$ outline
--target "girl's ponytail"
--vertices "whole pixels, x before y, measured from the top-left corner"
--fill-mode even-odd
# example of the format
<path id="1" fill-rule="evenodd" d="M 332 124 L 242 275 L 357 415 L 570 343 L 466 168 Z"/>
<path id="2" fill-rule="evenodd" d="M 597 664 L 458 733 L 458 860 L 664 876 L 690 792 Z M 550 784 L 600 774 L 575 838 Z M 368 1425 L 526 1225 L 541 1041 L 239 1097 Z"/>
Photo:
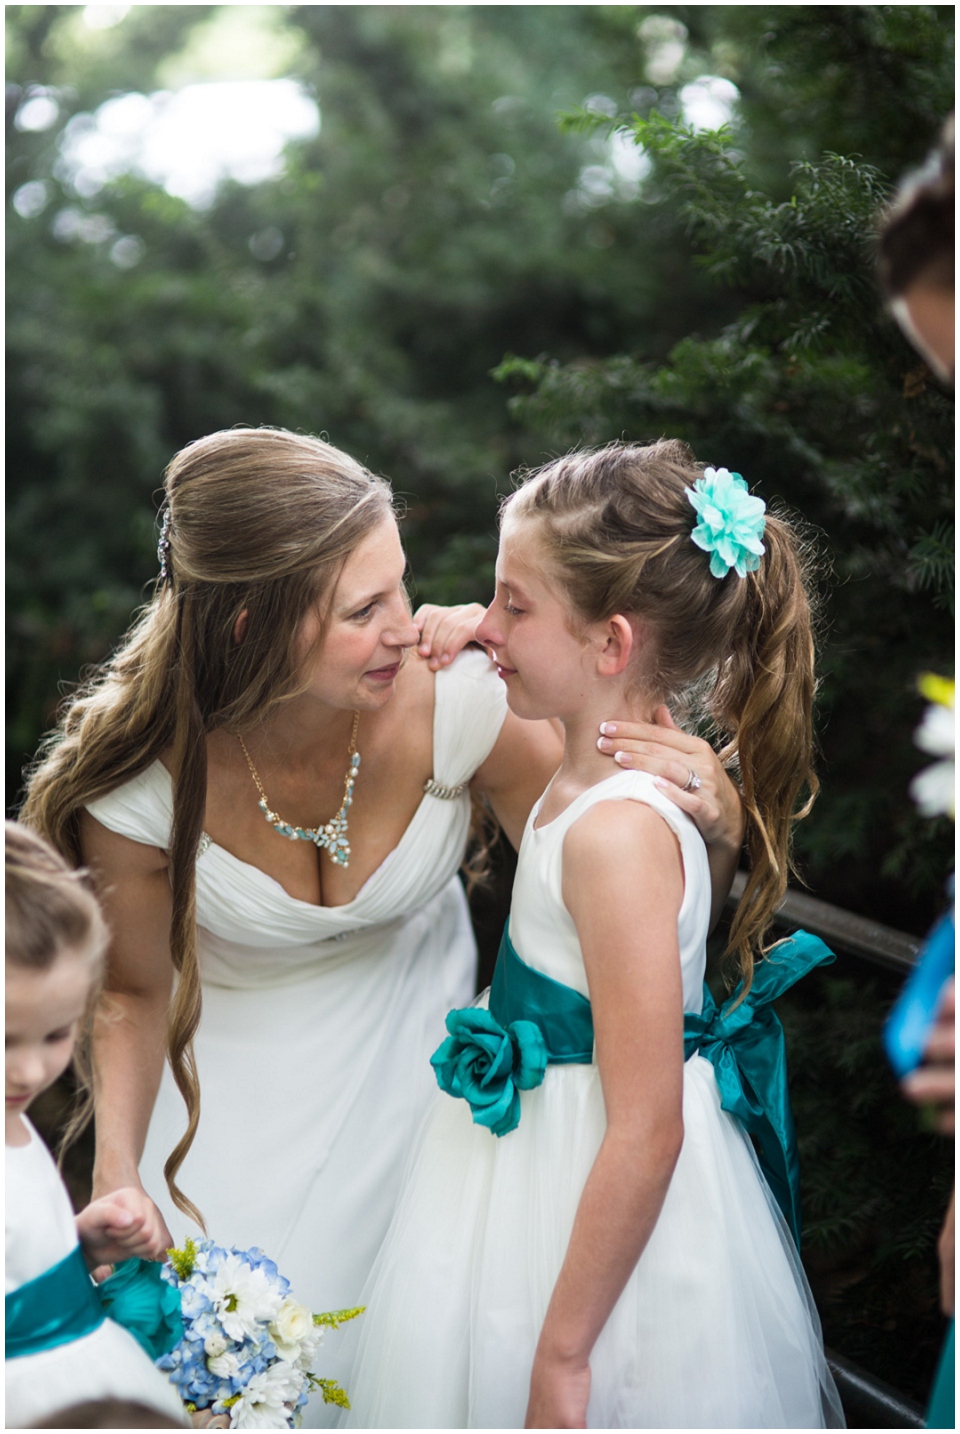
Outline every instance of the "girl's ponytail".
<path id="1" fill-rule="evenodd" d="M 735 629 L 731 655 L 722 666 L 709 706 L 717 727 L 729 737 L 720 759 L 737 761 L 747 821 L 746 842 L 750 865 L 746 885 L 731 926 L 727 952 L 735 957 L 746 995 L 753 979 L 753 952 L 760 949 L 793 870 L 792 825 L 809 812 L 820 784 L 813 770 L 812 706 L 815 690 L 813 622 L 801 549 L 789 525 L 774 513 L 768 513 L 764 533 L 765 555 L 759 568 L 745 577 L 745 609 Z M 807 799 L 797 808 L 805 789 Z"/>
<path id="2" fill-rule="evenodd" d="M 590 623 L 620 612 L 645 618 L 655 639 L 641 680 L 658 700 L 675 700 L 709 718 L 724 743 L 720 760 L 740 770 L 750 864 L 746 887 L 732 925 L 728 947 L 747 993 L 752 982 L 754 957 L 759 954 L 791 872 L 791 827 L 809 810 L 819 785 L 813 771 L 812 701 L 815 693 L 813 623 L 807 580 L 807 546 L 784 516 L 767 511 L 743 493 L 731 521 L 763 544 L 762 557 L 747 543 L 743 575 L 714 546 L 693 535 L 701 513 L 690 494 L 707 473 L 684 443 L 664 439 L 645 447 L 618 443 L 557 459 L 531 475 L 509 501 L 510 509 L 538 520 L 548 560 L 576 611 Z M 716 480 L 728 470 L 708 470 Z"/>

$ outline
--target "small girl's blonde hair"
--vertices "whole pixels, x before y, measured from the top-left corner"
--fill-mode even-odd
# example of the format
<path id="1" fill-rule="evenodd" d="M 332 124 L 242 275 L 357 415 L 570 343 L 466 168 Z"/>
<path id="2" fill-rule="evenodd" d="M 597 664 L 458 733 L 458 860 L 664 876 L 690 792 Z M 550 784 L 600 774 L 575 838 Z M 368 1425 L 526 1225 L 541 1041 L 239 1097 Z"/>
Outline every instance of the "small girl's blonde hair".
<path id="1" fill-rule="evenodd" d="M 690 538 L 698 517 L 685 493 L 704 471 L 684 442 L 664 439 L 647 447 L 618 443 L 565 456 L 530 474 L 504 506 L 511 516 L 538 520 L 547 560 L 576 613 L 588 622 L 602 621 L 617 613 L 642 619 L 652 630 L 652 664 L 644 673 L 653 695 L 674 700 L 698 682 L 708 685 L 701 705 L 724 740 L 720 756 L 725 765 L 738 768 L 747 820 L 748 880 L 731 926 L 728 949 L 748 992 L 752 980 L 755 953 L 759 953 L 792 871 L 791 838 L 793 822 L 808 813 L 819 785 L 813 769 L 812 703 L 815 692 L 813 628 L 806 548 L 783 515 L 767 511 L 763 541 L 766 550 L 758 569 L 742 579 L 732 571 L 719 580 L 711 575 L 709 557 Z M 797 809 L 804 788 L 807 801 Z"/>
<path id="2" fill-rule="evenodd" d="M 72 1059 L 78 1090 L 77 1101 L 60 1141 L 60 1154 L 80 1135 L 92 1116 L 90 1044 L 93 1015 L 102 980 L 108 930 L 86 872 L 73 869 L 47 842 L 21 824 L 5 821 L 5 883 L 6 963 L 15 967 L 46 973 L 64 952 L 79 954 L 91 964 L 90 991 Z"/>

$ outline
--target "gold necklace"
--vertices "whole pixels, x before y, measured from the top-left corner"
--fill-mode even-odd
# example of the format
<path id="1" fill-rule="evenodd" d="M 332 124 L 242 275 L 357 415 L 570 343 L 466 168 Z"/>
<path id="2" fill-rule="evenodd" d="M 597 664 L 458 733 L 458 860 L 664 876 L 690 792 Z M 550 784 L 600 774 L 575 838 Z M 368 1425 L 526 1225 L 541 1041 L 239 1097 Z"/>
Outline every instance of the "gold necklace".
<path id="1" fill-rule="evenodd" d="M 360 713 L 355 711 L 350 744 L 348 751 L 349 763 L 345 779 L 344 795 L 340 808 L 333 818 L 321 828 L 314 829 L 295 826 L 287 822 L 271 809 L 265 792 L 242 736 L 237 736 L 261 799 L 258 804 L 266 819 L 278 833 L 292 840 L 310 840 L 320 849 L 327 849 L 334 863 L 345 868 L 349 865 L 350 849 L 348 838 L 348 810 L 352 803 L 352 794 L 361 758 L 355 747 Z"/>

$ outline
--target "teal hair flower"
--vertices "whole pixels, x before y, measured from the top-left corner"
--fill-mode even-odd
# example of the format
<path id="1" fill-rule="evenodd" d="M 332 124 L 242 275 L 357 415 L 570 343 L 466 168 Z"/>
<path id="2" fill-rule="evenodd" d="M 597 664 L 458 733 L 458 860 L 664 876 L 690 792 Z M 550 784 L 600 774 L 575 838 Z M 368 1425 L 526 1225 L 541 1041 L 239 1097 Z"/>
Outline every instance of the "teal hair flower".
<path id="1" fill-rule="evenodd" d="M 691 534 L 693 542 L 703 550 L 711 554 L 710 571 L 715 578 L 724 578 L 732 567 L 740 578 L 757 569 L 765 549 L 762 541 L 765 525 L 765 504 L 762 499 L 749 494 L 747 483 L 740 474 L 721 468 L 707 467 L 692 488 L 684 489 L 689 501 L 698 514 L 698 521 Z"/>
<path id="2" fill-rule="evenodd" d="M 431 1058 L 439 1086 L 449 1095 L 464 1098 L 470 1106 L 474 1122 L 486 1126 L 499 1137 L 517 1128 L 520 1117 L 519 1090 L 536 1088 L 542 1082 L 547 1064 L 547 1052 L 542 1033 L 534 1022 L 523 1020 L 512 1021 L 505 1029 L 485 1008 L 469 1007 L 451 1011 L 446 1018 L 448 1036 Z"/>

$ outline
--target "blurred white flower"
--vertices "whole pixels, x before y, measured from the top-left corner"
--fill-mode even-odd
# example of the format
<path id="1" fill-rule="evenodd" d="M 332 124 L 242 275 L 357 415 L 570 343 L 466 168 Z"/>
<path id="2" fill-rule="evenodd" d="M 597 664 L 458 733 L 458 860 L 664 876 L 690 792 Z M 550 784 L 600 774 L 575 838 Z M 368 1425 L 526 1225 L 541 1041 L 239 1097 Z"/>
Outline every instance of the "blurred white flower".
<path id="1" fill-rule="evenodd" d="M 925 768 L 915 776 L 910 785 L 911 794 L 924 816 L 955 815 L 955 687 L 953 681 L 927 673 L 920 681 L 920 691 L 932 701 L 914 735 L 917 746 L 928 754 L 943 759 Z"/>

